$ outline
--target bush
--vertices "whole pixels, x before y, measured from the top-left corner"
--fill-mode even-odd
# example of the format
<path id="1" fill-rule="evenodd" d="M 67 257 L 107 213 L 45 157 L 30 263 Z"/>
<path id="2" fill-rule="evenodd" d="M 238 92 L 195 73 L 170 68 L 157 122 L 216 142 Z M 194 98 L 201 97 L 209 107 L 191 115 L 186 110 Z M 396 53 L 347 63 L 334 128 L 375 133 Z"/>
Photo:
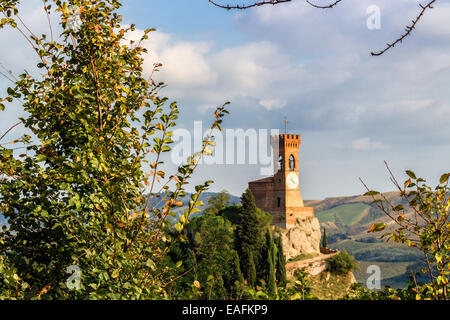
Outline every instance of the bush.
<path id="1" fill-rule="evenodd" d="M 328 259 L 327 260 L 329 264 L 329 268 L 330 272 L 338 274 L 344 274 L 349 272 L 353 270 L 358 270 L 359 266 L 357 262 L 354 257 L 350 255 L 347 251 L 344 250 L 336 255 Z"/>

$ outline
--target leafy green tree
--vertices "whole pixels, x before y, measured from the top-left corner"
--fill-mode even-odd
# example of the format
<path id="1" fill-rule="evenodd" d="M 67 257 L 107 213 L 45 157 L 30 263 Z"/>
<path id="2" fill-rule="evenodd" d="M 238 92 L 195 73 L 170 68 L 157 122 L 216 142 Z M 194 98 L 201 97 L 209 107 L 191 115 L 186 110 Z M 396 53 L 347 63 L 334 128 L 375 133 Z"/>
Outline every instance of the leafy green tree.
<path id="1" fill-rule="evenodd" d="M 314 298 L 312 294 L 311 293 L 311 286 L 308 273 L 306 272 L 304 268 L 295 271 L 294 276 L 295 280 L 294 281 L 294 288 L 295 294 L 288 298 L 291 300 L 306 300 Z"/>
<path id="2" fill-rule="evenodd" d="M 239 259 L 234 248 L 234 228 L 230 221 L 221 216 L 209 215 L 204 215 L 193 218 L 183 231 L 186 236 L 186 240 L 183 244 L 179 244 L 171 250 L 171 257 L 173 262 L 182 261 L 186 275 L 178 279 L 174 284 L 173 291 L 177 292 L 181 298 L 186 298 L 190 290 L 190 286 L 194 281 L 198 281 L 205 290 L 198 293 L 198 297 L 202 299 L 221 299 L 230 298 L 235 292 L 237 286 L 236 281 L 243 283 L 242 275 L 240 269 L 235 268 L 236 261 L 239 264 Z M 191 252 L 190 256 L 184 253 L 189 250 Z"/>
<path id="3" fill-rule="evenodd" d="M 353 270 L 357 270 L 359 267 L 357 262 L 354 257 L 350 255 L 347 251 L 344 250 L 335 255 L 332 257 L 327 259 L 328 265 L 329 263 L 329 268 L 330 272 L 338 274 L 344 274 L 349 272 Z"/>
<path id="4" fill-rule="evenodd" d="M 203 155 L 211 153 L 212 137 L 208 135 L 203 142 L 202 151 L 195 154 L 172 175 L 167 177 L 162 165 L 163 153 L 170 151 L 172 131 L 179 112 L 176 103 L 166 104 L 168 99 L 160 97 L 158 93 L 163 85 L 143 75 L 143 56 L 147 51 L 142 45 L 153 29 L 145 30 L 140 40 L 127 42 L 127 34 L 135 30 L 134 25 L 122 26 L 122 17 L 117 12 L 121 4 L 116 0 L 46 0 L 44 9 L 50 15 L 60 17 L 61 32 L 57 37 L 37 36 L 23 24 L 18 15 L 17 0 L 5 0 L 0 2 L 0 9 L 6 18 L 1 19 L 0 28 L 19 28 L 37 55 L 42 76 L 36 78 L 25 72 L 12 81 L 14 85 L 7 89 L 8 96 L 1 100 L 0 109 L 6 107 L 2 102 L 18 99 L 27 117 L 19 119 L 25 128 L 37 138 L 33 140 L 30 135 L 24 135 L 13 143 L 0 146 L 0 171 L 4 175 L 0 182 L 0 211 L 8 221 L 8 228 L 0 234 L 1 268 L 6 269 L 0 279 L 0 295 L 16 290 L 15 296 L 30 298 L 79 298 L 102 299 L 167 298 L 165 272 L 161 262 L 172 244 L 178 237 L 192 213 L 198 211 L 200 193 L 207 189 L 210 182 L 197 186 L 188 207 L 177 223 L 171 226 L 166 219 L 175 207 L 183 205 L 177 198 L 185 194 L 184 189 Z M 81 269 L 79 287 L 70 287 L 66 281 L 70 276 L 67 268 L 74 265 Z M 224 105 L 216 110 L 212 128 L 219 128 L 226 110 Z M 13 153 L 15 143 L 26 146 L 26 153 L 18 155 Z M 149 173 L 143 164 L 149 159 Z M 161 65 L 155 65 L 155 72 Z"/>
<path id="5" fill-rule="evenodd" d="M 238 225 L 240 221 L 241 211 L 241 205 L 230 205 L 232 206 L 228 206 L 219 211 L 219 215 L 220 215 L 229 220 L 232 224 L 236 226 Z"/>
<path id="6" fill-rule="evenodd" d="M 426 268 L 421 268 L 421 273 L 428 275 L 428 283 L 420 286 L 415 279 L 414 291 L 417 299 L 431 298 L 436 299 L 448 299 L 450 265 L 450 226 L 449 215 L 450 211 L 449 182 L 450 173 L 443 174 L 440 178 L 439 184 L 434 188 L 427 186 L 423 178 L 417 178 L 414 172 L 407 170 L 408 179 L 401 186 L 386 163 L 385 163 L 394 184 L 399 191 L 401 196 L 407 204 L 406 208 L 403 204 L 393 205 L 384 194 L 371 190 L 363 183 L 367 190 L 366 196 L 372 196 L 375 204 L 392 221 L 394 227 L 383 234 L 381 237 L 419 249 L 422 253 L 426 264 Z M 386 223 L 376 223 L 370 227 L 369 232 L 380 232 L 388 228 Z"/>
<path id="7" fill-rule="evenodd" d="M 325 227 L 324 230 L 322 241 L 322 247 L 324 248 L 328 248 L 327 238 L 326 229 Z"/>
<path id="8" fill-rule="evenodd" d="M 203 212 L 205 214 L 218 214 L 220 210 L 224 209 L 227 205 L 229 201 L 230 197 L 229 193 L 225 190 L 223 190 L 215 195 L 215 196 L 209 198 L 208 201 L 207 206 Z"/>

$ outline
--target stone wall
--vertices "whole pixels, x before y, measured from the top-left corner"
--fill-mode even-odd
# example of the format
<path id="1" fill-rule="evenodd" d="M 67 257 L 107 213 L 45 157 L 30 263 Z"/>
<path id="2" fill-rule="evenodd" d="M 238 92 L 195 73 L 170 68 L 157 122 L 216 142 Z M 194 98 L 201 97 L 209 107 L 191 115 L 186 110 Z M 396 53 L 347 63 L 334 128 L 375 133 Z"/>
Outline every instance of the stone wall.
<path id="1" fill-rule="evenodd" d="M 282 241 L 284 253 L 286 257 L 286 260 L 293 258 L 302 254 L 320 253 L 320 248 L 321 234 L 319 220 L 315 217 L 306 217 L 304 218 L 297 218 L 294 225 L 288 229 L 276 228 L 275 233 L 276 233 L 282 236 Z"/>

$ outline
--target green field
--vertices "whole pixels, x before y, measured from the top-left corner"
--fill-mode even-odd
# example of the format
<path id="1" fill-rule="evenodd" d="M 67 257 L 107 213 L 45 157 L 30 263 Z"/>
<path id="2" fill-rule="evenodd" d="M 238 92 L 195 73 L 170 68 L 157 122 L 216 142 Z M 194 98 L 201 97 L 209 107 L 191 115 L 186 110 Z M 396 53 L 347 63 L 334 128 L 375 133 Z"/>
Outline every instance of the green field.
<path id="1" fill-rule="evenodd" d="M 322 211 L 315 213 L 320 222 L 335 222 L 335 215 L 340 219 L 341 219 L 346 226 L 350 226 L 356 223 L 362 219 L 370 210 L 370 206 L 366 204 L 362 203 L 355 203 L 351 204 L 347 204 L 338 206 L 334 208 Z"/>
<path id="2" fill-rule="evenodd" d="M 393 262 L 416 262 L 422 258 L 422 253 L 418 250 L 414 248 L 411 248 L 405 245 L 391 242 L 387 243 L 382 241 L 378 241 L 373 243 L 369 243 L 360 241 L 349 240 L 345 240 L 330 245 L 330 248 L 334 249 L 345 250 L 352 255 L 359 261 L 370 261 Z"/>
<path id="3" fill-rule="evenodd" d="M 407 281 L 409 276 L 408 267 L 412 267 L 417 263 L 413 262 L 389 262 L 367 261 L 358 261 L 360 268 L 360 270 L 353 272 L 356 279 L 359 282 L 365 287 L 367 279 L 373 274 L 371 273 L 367 273 L 368 267 L 372 265 L 375 265 L 379 267 L 381 271 L 381 287 L 388 286 L 395 288 L 401 288 L 405 287 Z"/>
<path id="4" fill-rule="evenodd" d="M 410 273 L 407 268 L 412 267 L 417 264 L 422 260 L 422 255 L 417 249 L 408 247 L 402 244 L 394 243 L 388 243 L 380 241 L 372 242 L 366 242 L 351 240 L 344 240 L 329 246 L 334 249 L 345 250 L 355 257 L 359 264 L 360 270 L 353 272 L 357 281 L 365 285 L 367 278 L 372 274 L 367 274 L 367 267 L 370 265 L 376 265 L 380 267 L 381 271 L 381 287 L 388 286 L 395 288 L 404 287 L 408 281 Z"/>

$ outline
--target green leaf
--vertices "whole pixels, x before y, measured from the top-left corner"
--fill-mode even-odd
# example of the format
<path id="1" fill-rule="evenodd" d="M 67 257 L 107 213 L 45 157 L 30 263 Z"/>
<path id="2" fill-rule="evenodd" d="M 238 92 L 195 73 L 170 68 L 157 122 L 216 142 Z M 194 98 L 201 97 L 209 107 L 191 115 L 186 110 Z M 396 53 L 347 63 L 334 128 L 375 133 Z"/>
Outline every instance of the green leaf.
<path id="1" fill-rule="evenodd" d="M 409 170 L 407 170 L 405 171 L 408 176 L 412 179 L 415 180 L 417 179 L 415 173 Z"/>
<path id="2" fill-rule="evenodd" d="M 156 269 L 156 266 L 153 260 L 152 259 L 148 259 L 146 262 L 146 266 L 150 268 L 152 271 Z"/>
<path id="3" fill-rule="evenodd" d="M 45 160 L 46 159 L 45 155 L 41 154 L 39 154 L 38 156 L 37 154 L 36 160 L 37 162 L 41 162 Z"/>
<path id="4" fill-rule="evenodd" d="M 115 279 L 116 278 L 118 278 L 120 274 L 120 270 L 119 269 L 115 269 L 112 273 L 111 277 Z"/>
<path id="5" fill-rule="evenodd" d="M 14 95 L 15 93 L 15 92 L 12 88 L 8 87 L 7 90 L 8 95 Z"/>
<path id="6" fill-rule="evenodd" d="M 376 223 L 378 224 L 373 224 L 368 231 L 369 232 L 378 232 L 384 230 L 386 228 L 386 224 L 384 223 Z"/>
<path id="7" fill-rule="evenodd" d="M 447 174 L 443 174 L 440 178 L 440 184 L 443 184 L 447 182 L 449 178 L 450 174 L 450 173 L 445 173 Z"/>

